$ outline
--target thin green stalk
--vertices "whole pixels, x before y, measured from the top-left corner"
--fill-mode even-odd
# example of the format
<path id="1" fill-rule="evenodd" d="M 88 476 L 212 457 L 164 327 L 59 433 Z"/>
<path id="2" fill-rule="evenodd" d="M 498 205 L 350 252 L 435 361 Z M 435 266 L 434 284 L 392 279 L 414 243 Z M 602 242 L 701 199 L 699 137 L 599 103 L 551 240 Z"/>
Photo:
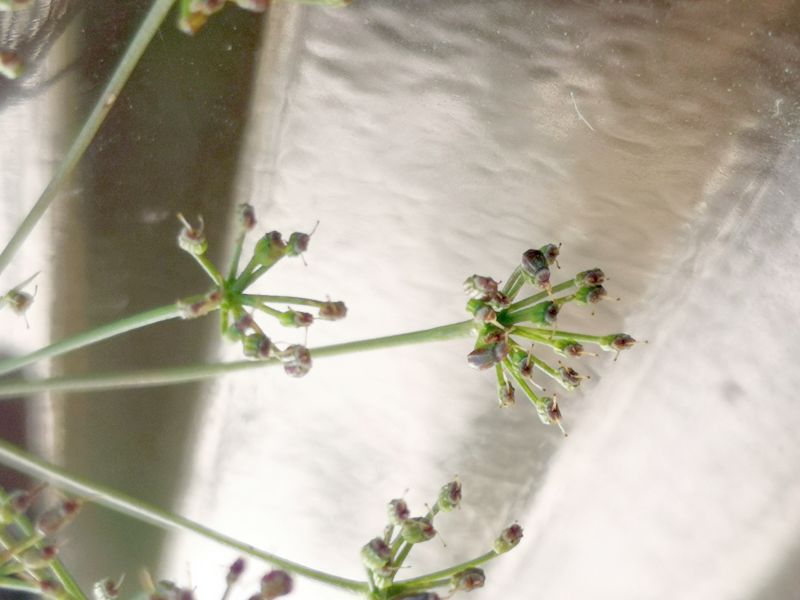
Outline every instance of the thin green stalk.
<path id="1" fill-rule="evenodd" d="M 205 380 L 224 374 L 245 370 L 270 367 L 279 364 L 276 360 L 260 361 L 244 360 L 218 363 L 201 364 L 99 375 L 71 376 L 28 381 L 10 381 L 0 383 L 0 398 L 9 398 L 46 391 L 90 391 L 168 385 Z M 448 340 L 469 335 L 473 325 L 473 321 L 465 321 L 429 329 L 320 347 L 310 350 L 313 360 L 328 357 L 414 344 Z"/>
<path id="2" fill-rule="evenodd" d="M 231 258 L 227 280 L 230 285 L 236 280 L 237 273 L 243 247 L 243 243 L 247 233 L 245 229 L 241 229 L 237 234 L 234 246 L 233 254 Z"/>
<path id="3" fill-rule="evenodd" d="M 175 0 L 155 0 L 103 92 L 64 157 L 46 188 L 0 254 L 0 274 L 5 269 L 28 236 L 56 198 L 59 191 L 80 160 L 116 101 L 121 91 L 140 59 L 146 48 L 168 13 Z"/>
<path id="4" fill-rule="evenodd" d="M 494 550 L 488 552 L 470 560 L 458 564 L 426 575 L 397 582 L 389 588 L 389 594 L 393 595 L 404 592 L 446 585 L 452 575 L 487 562 L 499 556 Z"/>
<path id="5" fill-rule="evenodd" d="M 70 595 L 74 600 L 89 600 L 75 580 L 63 564 L 59 559 L 54 559 L 50 565 L 50 569 L 56 577 L 61 585 Z M 33 526 L 29 519 L 23 515 L 17 515 L 14 520 L 15 523 L 24 536 L 32 536 L 35 531 Z M 0 501 L 4 501 L 8 498 L 8 494 L 4 490 L 0 489 Z M 0 588 L 11 589 L 6 587 L 4 584 L 0 584 Z M 0 443 L 8 443 L 0 440 Z"/>
<path id="6" fill-rule="evenodd" d="M 536 303 L 547 298 L 551 295 L 546 291 L 544 291 L 519 301 L 510 305 L 507 311 L 511 313 L 521 308 L 523 308 Z M 567 290 L 575 286 L 574 280 L 570 280 L 552 287 L 551 292 L 554 294 Z"/>
<path id="7" fill-rule="evenodd" d="M 200 255 L 192 254 L 192 255 L 214 283 L 218 286 L 223 286 L 224 280 L 221 274 L 214 264 L 204 255 Z"/>
<path id="8" fill-rule="evenodd" d="M 301 297 L 273 295 L 251 294 L 242 294 L 241 297 L 243 304 L 254 306 L 256 304 L 260 305 L 264 303 L 271 303 L 295 305 L 309 306 L 317 308 L 325 304 L 325 302 Z"/>
<path id="9" fill-rule="evenodd" d="M 544 343 L 552 342 L 552 338 L 565 339 L 596 344 L 600 345 L 606 336 L 599 336 L 559 330 L 539 330 L 534 328 L 522 327 L 515 327 L 513 333 L 529 339 L 538 340 Z"/>
<path id="10" fill-rule="evenodd" d="M 26 581 L 11 577 L 0 577 L 0 589 L 12 591 L 26 592 L 35 595 L 41 595 L 41 590 L 37 584 L 32 582 Z"/>
<path id="11" fill-rule="evenodd" d="M 0 375 L 11 372 L 39 360 L 55 357 L 136 329 L 182 316 L 177 302 L 128 317 L 119 320 L 53 343 L 26 355 L 10 358 L 0 361 Z M 202 299 L 203 295 L 185 299 L 184 302 L 190 303 Z"/>
<path id="12" fill-rule="evenodd" d="M 314 569 L 259 549 L 176 514 L 171 513 L 100 485 L 70 474 L 58 467 L 42 460 L 1 439 L 0 442 L 0 462 L 33 478 L 47 481 L 63 491 L 82 497 L 91 502 L 167 531 L 179 531 L 193 533 L 245 554 L 262 560 L 275 566 L 319 582 L 341 589 L 354 592 L 363 593 L 367 591 L 366 583 L 337 576 Z"/>

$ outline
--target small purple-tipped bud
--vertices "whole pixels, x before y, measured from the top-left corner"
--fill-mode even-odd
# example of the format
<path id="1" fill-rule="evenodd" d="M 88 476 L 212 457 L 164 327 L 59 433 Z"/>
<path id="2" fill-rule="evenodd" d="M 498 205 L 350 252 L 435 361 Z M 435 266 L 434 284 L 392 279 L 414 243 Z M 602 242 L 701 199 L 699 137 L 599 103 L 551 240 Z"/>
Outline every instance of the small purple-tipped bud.
<path id="1" fill-rule="evenodd" d="M 347 314 L 347 308 L 344 302 L 338 301 L 335 302 L 329 301 L 322 304 L 319 309 L 318 318 L 331 321 L 343 319 Z"/>
<path id="2" fill-rule="evenodd" d="M 59 582 L 50 579 L 39 581 L 38 585 L 41 593 L 44 597 L 53 600 L 65 600 L 70 598 L 70 596 Z"/>
<path id="3" fill-rule="evenodd" d="M 483 299 L 490 307 L 496 311 L 500 311 L 509 307 L 511 303 L 510 299 L 507 295 L 500 291 L 497 291 L 486 295 Z"/>
<path id="4" fill-rule="evenodd" d="M 41 483 L 33 488 L 32 490 L 15 490 L 10 493 L 6 501 L 7 506 L 14 512 L 19 515 L 28 511 L 35 500 L 43 490 L 47 487 L 47 483 Z"/>
<path id="5" fill-rule="evenodd" d="M 509 381 L 503 384 L 498 386 L 498 396 L 499 406 L 503 408 L 515 405 L 515 390 Z"/>
<path id="6" fill-rule="evenodd" d="M 361 558 L 362 562 L 368 569 L 373 570 L 379 569 L 385 567 L 391 558 L 391 549 L 383 538 L 376 537 L 361 548 Z"/>
<path id="7" fill-rule="evenodd" d="M 544 256 L 546 260 L 548 265 L 556 264 L 556 266 L 560 268 L 558 264 L 558 257 L 560 253 L 560 244 L 557 245 L 552 243 L 550 243 L 541 247 L 540 250 Z"/>
<path id="8" fill-rule="evenodd" d="M 285 372 L 292 377 L 303 377 L 308 373 L 312 365 L 312 361 L 310 353 L 306 347 L 299 345 L 291 345 L 278 355 L 283 365 Z"/>
<path id="9" fill-rule="evenodd" d="M 519 544 L 523 536 L 523 528 L 517 524 L 513 524 L 502 531 L 500 535 L 494 542 L 494 549 L 495 553 L 500 554 L 507 552 Z"/>
<path id="10" fill-rule="evenodd" d="M 223 294 L 219 290 L 215 290 L 207 295 L 199 301 L 188 304 L 178 300 L 177 307 L 179 309 L 181 318 L 186 319 L 192 319 L 202 317 L 219 308 L 223 298 Z"/>
<path id="11" fill-rule="evenodd" d="M 517 362 L 518 367 L 520 373 L 523 377 L 531 379 L 533 376 L 534 367 L 534 363 L 530 355 L 526 353 L 525 355 L 520 358 Z"/>
<path id="12" fill-rule="evenodd" d="M 619 334 L 614 334 L 603 337 L 599 342 L 599 344 L 603 350 L 620 352 L 633 346 L 637 341 L 628 334 L 621 333 Z"/>
<path id="13" fill-rule="evenodd" d="M 313 324 L 314 318 L 312 314 L 305 312 L 297 311 L 290 309 L 281 314 L 278 319 L 282 326 L 298 328 L 301 327 L 308 327 Z"/>
<path id="14" fill-rule="evenodd" d="M 486 579 L 484 571 L 480 568 L 472 567 L 453 575 L 451 579 L 451 590 L 456 591 L 464 591 L 468 592 L 483 587 Z"/>
<path id="15" fill-rule="evenodd" d="M 437 505 L 441 511 L 446 512 L 451 511 L 459 506 L 462 498 L 462 488 L 460 480 L 456 479 L 444 485 L 440 490 L 437 500 Z"/>
<path id="16" fill-rule="evenodd" d="M 241 231 L 248 232 L 254 228 L 257 222 L 253 206 L 247 203 L 238 205 L 237 210 L 237 224 Z"/>
<path id="17" fill-rule="evenodd" d="M 558 315 L 561 307 L 555 302 L 549 301 L 545 301 L 534 305 L 529 309 L 527 311 L 528 320 L 532 323 L 543 326 L 550 326 L 556 323 Z"/>
<path id="18" fill-rule="evenodd" d="M 10 51 L 0 51 L 0 76 L 13 80 L 21 76 L 24 71 L 24 64 L 20 56 L 16 52 Z"/>
<path id="19" fill-rule="evenodd" d="M 291 576 L 287 572 L 280 570 L 272 570 L 261 578 L 261 596 L 262 600 L 273 600 L 281 596 L 287 595 L 292 591 L 293 583 Z"/>
<path id="20" fill-rule="evenodd" d="M 586 353 L 582 344 L 574 340 L 566 339 L 562 339 L 560 340 L 555 340 L 553 346 L 555 351 L 563 356 L 576 358 L 582 356 Z"/>
<path id="21" fill-rule="evenodd" d="M 82 507 L 84 502 L 83 500 L 75 499 L 68 499 L 61 502 L 58 506 L 43 513 L 39 516 L 35 523 L 36 529 L 44 536 L 52 536 L 64 528 L 72 522 Z"/>
<path id="22" fill-rule="evenodd" d="M 498 363 L 503 361 L 507 357 L 509 350 L 508 344 L 504 341 L 481 347 L 474 350 L 468 355 L 468 364 L 472 367 L 481 370 L 489 368 Z"/>
<path id="23" fill-rule="evenodd" d="M 226 576 L 226 584 L 230 586 L 234 585 L 239 579 L 243 573 L 246 567 L 246 563 L 244 559 L 240 557 L 234 561 L 230 567 Z"/>
<path id="24" fill-rule="evenodd" d="M 436 531 L 430 520 L 424 517 L 415 517 L 406 520 L 402 525 L 401 534 L 402 538 L 407 542 L 413 544 L 428 541 L 436 535 Z"/>
<path id="25" fill-rule="evenodd" d="M 493 278 L 477 275 L 472 275 L 465 280 L 463 285 L 465 293 L 466 293 L 472 298 L 476 299 L 491 294 L 498 292 L 498 283 Z"/>
<path id="26" fill-rule="evenodd" d="M 552 397 L 545 397 L 541 399 L 541 403 L 537 403 L 536 407 L 538 416 L 543 424 L 548 425 L 556 424 L 561 430 L 566 437 L 566 433 L 561 423 L 562 415 L 556 398 Z"/>
<path id="27" fill-rule="evenodd" d="M 204 232 L 204 223 L 202 217 L 198 217 L 199 225 L 197 228 L 193 227 L 184 217 L 180 212 L 177 216 L 179 220 L 183 225 L 179 234 L 178 239 L 179 246 L 185 251 L 191 254 L 200 256 L 206 253 L 207 247 L 207 243 Z"/>
<path id="28" fill-rule="evenodd" d="M 523 271 L 534 285 L 545 288 L 549 287 L 550 276 L 550 272 L 546 256 L 540 250 L 532 249 L 528 249 L 522 256 L 521 266 Z"/>
<path id="29" fill-rule="evenodd" d="M 575 294 L 575 300 L 581 304 L 597 304 L 607 296 L 607 292 L 602 285 L 595 285 L 597 286 L 585 287 L 580 288 Z"/>
<path id="30" fill-rule="evenodd" d="M 410 516 L 410 512 L 406 502 L 402 499 L 393 499 L 388 503 L 387 510 L 389 523 L 396 526 L 402 525 Z"/>
<path id="31" fill-rule="evenodd" d="M 593 286 L 599 285 L 604 282 L 605 278 L 604 272 L 598 268 L 594 268 L 579 273 L 575 276 L 574 280 L 576 287 Z"/>
<path id="32" fill-rule="evenodd" d="M 295 232 L 290 235 L 290 237 L 287 246 L 287 255 L 292 256 L 299 256 L 307 251 L 310 240 L 310 235 L 305 233 Z"/>
<path id="33" fill-rule="evenodd" d="M 30 294 L 26 292 L 18 290 L 10 290 L 2 299 L 1 307 L 3 303 L 8 305 L 17 315 L 24 315 L 33 303 L 34 297 Z"/>
<path id="34" fill-rule="evenodd" d="M 579 386 L 581 382 L 585 378 L 572 368 L 568 366 L 562 366 L 557 369 L 562 381 L 566 386 L 571 387 Z"/>
<path id="35" fill-rule="evenodd" d="M 257 243 L 254 250 L 254 258 L 258 264 L 267 266 L 272 264 L 281 258 L 286 254 L 287 247 L 280 233 L 276 231 L 271 231 L 264 235 Z"/>
<path id="36" fill-rule="evenodd" d="M 32 548 L 23 553 L 20 558 L 26 569 L 31 570 L 47 568 L 58 555 L 58 548 L 54 545 L 50 544 L 39 548 Z"/>

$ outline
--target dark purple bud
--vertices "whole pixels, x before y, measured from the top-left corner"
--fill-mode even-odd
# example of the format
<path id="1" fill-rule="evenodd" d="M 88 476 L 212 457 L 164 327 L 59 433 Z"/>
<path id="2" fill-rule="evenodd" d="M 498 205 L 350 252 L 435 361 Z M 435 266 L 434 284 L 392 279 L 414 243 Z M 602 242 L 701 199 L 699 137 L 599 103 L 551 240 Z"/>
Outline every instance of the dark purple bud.
<path id="1" fill-rule="evenodd" d="M 633 346 L 637 341 L 628 334 L 620 333 L 622 334 L 614 334 L 601 338 L 599 342 L 598 342 L 602 349 L 609 351 L 615 351 L 619 352 Z"/>
<path id="2" fill-rule="evenodd" d="M 473 275 L 464 280 L 464 291 L 472 298 L 480 298 L 487 295 L 495 293 L 498 291 L 498 284 L 493 278 L 477 275 Z"/>
<path id="3" fill-rule="evenodd" d="M 98 600 L 114 600 L 119 597 L 121 587 L 124 580 L 124 575 L 121 575 L 116 581 L 110 578 L 106 578 L 96 582 L 93 587 L 94 597 Z"/>
<path id="4" fill-rule="evenodd" d="M 287 374 L 293 377 L 301 377 L 306 375 L 309 371 L 312 365 L 312 360 L 309 350 L 303 346 L 299 345 L 291 345 L 279 354 L 279 357 Z"/>
<path id="5" fill-rule="evenodd" d="M 545 288 L 549 286 L 550 272 L 546 256 L 540 250 L 530 249 L 523 254 L 521 264 L 523 272 L 527 275 L 533 284 Z"/>
<path id="6" fill-rule="evenodd" d="M 249 204 L 240 204 L 237 208 L 237 222 L 240 229 L 245 232 L 251 231 L 257 223 L 253 206 Z"/>
<path id="7" fill-rule="evenodd" d="M 602 285 L 595 285 L 597 286 L 585 287 L 580 288 L 575 294 L 575 300 L 581 304 L 597 304 L 607 296 L 607 292 Z"/>
<path id="8" fill-rule="evenodd" d="M 541 399 L 541 403 L 537 403 L 536 407 L 538 416 L 543 424 L 548 425 L 556 424 L 566 437 L 566 433 L 561 423 L 562 414 L 558 405 L 556 398 L 552 397 L 545 397 Z"/>
<path id="9" fill-rule="evenodd" d="M 415 517 L 406 520 L 402 525 L 401 536 L 407 542 L 412 544 L 424 542 L 430 540 L 436 535 L 436 531 L 429 519 L 422 517 Z"/>
<path id="10" fill-rule="evenodd" d="M 484 571 L 480 568 L 472 567 L 453 575 L 451 579 L 451 589 L 454 591 L 464 591 L 468 592 L 483 587 L 486 579 Z"/>
<path id="11" fill-rule="evenodd" d="M 410 517 L 410 512 L 406 502 L 402 499 L 393 499 L 388 504 L 387 510 L 389 522 L 393 525 L 402 525 L 402 523 Z"/>
<path id="12" fill-rule="evenodd" d="M 64 600 L 70 598 L 69 595 L 60 583 L 54 580 L 46 579 L 38 582 L 39 589 L 42 595 L 46 598 L 53 600 Z"/>
<path id="13" fill-rule="evenodd" d="M 548 265 L 552 265 L 555 264 L 558 268 L 558 257 L 560 253 L 560 244 L 557 245 L 552 243 L 549 243 L 539 249 L 545 257 Z"/>
<path id="14" fill-rule="evenodd" d="M 270 358 L 272 356 L 274 348 L 270 340 L 266 335 L 259 333 L 256 333 L 245 336 L 242 342 L 243 354 L 248 357 L 263 360 Z"/>
<path id="15" fill-rule="evenodd" d="M 281 258 L 286 254 L 286 245 L 280 233 L 276 231 L 271 231 L 264 235 L 257 243 L 254 250 L 254 258 L 257 263 L 266 266 L 271 265 Z"/>
<path id="16" fill-rule="evenodd" d="M 50 544 L 39 548 L 33 548 L 23 553 L 21 560 L 27 570 L 32 570 L 42 569 L 49 566 L 58 554 L 58 548 L 54 545 Z"/>
<path id="17" fill-rule="evenodd" d="M 287 254 L 290 256 L 299 256 L 307 251 L 310 240 L 310 235 L 308 234 L 297 232 L 293 232 L 290 236 L 287 247 Z"/>
<path id="18" fill-rule="evenodd" d="M 526 314 L 529 321 L 534 324 L 542 326 L 550 326 L 556 323 L 558 315 L 561 307 L 555 302 L 549 301 L 545 301 L 536 304 L 527 310 Z"/>
<path id="19" fill-rule="evenodd" d="M 361 548 L 361 556 L 362 562 L 369 570 L 375 570 L 386 566 L 391 558 L 391 549 L 383 538 L 377 537 Z"/>
<path id="20" fill-rule="evenodd" d="M 343 318 L 347 315 L 347 308 L 344 302 L 339 301 L 335 302 L 328 301 L 321 305 L 319 309 L 318 318 L 326 320 L 339 320 Z"/>
<path id="21" fill-rule="evenodd" d="M 32 295 L 26 292 L 17 290 L 11 290 L 2 298 L 2 302 L 8 304 L 11 309 L 18 315 L 22 315 L 29 309 L 32 304 L 34 299 Z"/>
<path id="22" fill-rule="evenodd" d="M 459 506 L 462 498 L 462 489 L 460 480 L 456 479 L 444 485 L 440 490 L 437 500 L 437 505 L 441 511 L 446 512 L 451 511 Z"/>
<path id="23" fill-rule="evenodd" d="M 576 287 L 593 286 L 599 285 L 604 282 L 605 278 L 604 272 L 598 268 L 583 271 L 577 274 L 574 279 Z"/>
<path id="24" fill-rule="evenodd" d="M 198 217 L 199 225 L 196 229 L 187 221 L 180 212 L 176 215 L 183 226 L 179 234 L 178 239 L 179 246 L 185 251 L 191 254 L 199 256 L 205 254 L 207 247 L 207 243 L 204 232 L 204 223 L 202 217 Z"/>
<path id="25" fill-rule="evenodd" d="M 468 356 L 468 364 L 474 368 L 481 370 L 489 368 L 505 359 L 509 352 L 509 348 L 506 342 L 502 341 L 498 343 L 480 347 L 472 351 Z"/>
<path id="26" fill-rule="evenodd" d="M 206 295 L 202 300 L 187 304 L 181 301 L 176 304 L 180 312 L 181 318 L 186 319 L 190 319 L 202 317 L 219 308 L 223 297 L 220 291 L 216 290 Z"/>
<path id="27" fill-rule="evenodd" d="M 504 310 L 510 306 L 511 302 L 510 298 L 502 292 L 498 291 L 486 295 L 483 299 L 490 307 L 496 311 Z"/>
<path id="28" fill-rule="evenodd" d="M 498 386 L 498 394 L 499 406 L 505 408 L 515 404 L 515 390 L 509 381 L 503 384 Z"/>
<path id="29" fill-rule="evenodd" d="M 498 554 L 504 553 L 515 547 L 521 540 L 523 536 L 523 529 L 517 524 L 513 524 L 502 531 L 500 535 L 494 542 L 494 551 Z"/>
<path id="30" fill-rule="evenodd" d="M 556 352 L 564 356 L 577 358 L 586 354 L 583 346 L 578 341 L 567 339 L 563 339 L 559 340 L 555 340 L 553 347 Z"/>
<path id="31" fill-rule="evenodd" d="M 234 585 L 239 579 L 243 573 L 246 567 L 246 563 L 244 559 L 240 557 L 234 561 L 230 567 L 228 573 L 226 577 L 226 584 L 230 586 Z"/>
<path id="32" fill-rule="evenodd" d="M 262 600 L 273 600 L 281 596 L 287 595 L 292 591 L 293 583 L 291 576 L 287 572 L 280 570 L 273 570 L 261 578 L 261 596 Z"/>
<path id="33" fill-rule="evenodd" d="M 312 314 L 305 312 L 289 309 L 281 314 L 278 319 L 281 324 L 286 327 L 308 327 L 313 324 L 314 318 Z"/>
<path id="34" fill-rule="evenodd" d="M 558 368 L 558 372 L 564 384 L 568 386 L 578 386 L 584 377 L 572 368 L 567 366 L 562 366 Z"/>
<path id="35" fill-rule="evenodd" d="M 58 506 L 43 513 L 39 516 L 35 523 L 36 529 L 44 536 L 52 536 L 64 528 L 72 522 L 79 512 L 83 505 L 83 501 L 78 499 L 68 499 L 61 502 Z"/>

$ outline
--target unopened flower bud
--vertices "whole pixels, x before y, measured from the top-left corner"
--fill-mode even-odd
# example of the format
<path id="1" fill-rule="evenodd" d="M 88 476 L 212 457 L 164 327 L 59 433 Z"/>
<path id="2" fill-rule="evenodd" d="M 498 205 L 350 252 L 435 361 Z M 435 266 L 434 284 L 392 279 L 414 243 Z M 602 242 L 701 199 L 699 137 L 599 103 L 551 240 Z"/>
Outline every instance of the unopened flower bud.
<path id="1" fill-rule="evenodd" d="M 604 282 L 605 278 L 604 272 L 598 268 L 594 268 L 579 273 L 575 276 L 574 280 L 576 287 L 593 286 L 599 285 Z"/>
<path id="2" fill-rule="evenodd" d="M 581 304 L 597 304 L 607 296 L 607 292 L 602 285 L 597 285 L 595 286 L 589 286 L 580 288 L 575 294 L 575 300 Z"/>
<path id="3" fill-rule="evenodd" d="M 567 357 L 580 357 L 586 353 L 582 344 L 574 340 L 566 339 L 561 339 L 553 341 L 553 348 L 557 353 Z"/>
<path id="4" fill-rule="evenodd" d="M 613 334 L 602 338 L 599 343 L 602 349 L 609 351 L 615 351 L 619 352 L 633 346 L 637 341 L 628 334 L 620 333 L 622 334 Z"/>
<path id="5" fill-rule="evenodd" d="M 281 314 L 278 319 L 281 324 L 286 327 L 308 327 L 313 324 L 314 318 L 312 314 L 305 312 L 297 311 L 290 309 Z"/>
<path id="6" fill-rule="evenodd" d="M 18 315 L 22 315 L 29 309 L 33 302 L 34 298 L 32 295 L 26 292 L 14 289 L 16 290 L 11 290 L 3 296 L 1 305 L 2 307 L 2 303 L 8 304 L 11 309 Z"/>
<path id="7" fill-rule="evenodd" d="M 15 490 L 11 492 L 5 502 L 5 503 L 12 511 L 18 515 L 23 514 L 28 511 L 35 500 L 41 492 L 43 490 L 47 487 L 47 484 L 43 483 L 38 485 L 31 490 Z"/>
<path id="8" fill-rule="evenodd" d="M 50 544 L 39 548 L 32 548 L 23 553 L 20 558 L 26 569 L 31 570 L 47 568 L 58 555 L 58 548 L 54 545 Z"/>
<path id="9" fill-rule="evenodd" d="M 262 265 L 267 266 L 272 264 L 281 258 L 286 254 L 286 245 L 280 233 L 276 231 L 271 231 L 263 236 L 257 243 L 254 250 L 254 258 L 257 263 Z"/>
<path id="10" fill-rule="evenodd" d="M 515 389 L 508 381 L 503 384 L 498 386 L 498 396 L 499 406 L 503 408 L 511 406 L 515 404 Z"/>
<path id="11" fill-rule="evenodd" d="M 530 249 L 523 254 L 521 264 L 523 272 L 527 275 L 533 284 L 545 288 L 549 286 L 550 276 L 550 272 L 546 256 L 540 250 Z"/>
<path id="12" fill-rule="evenodd" d="M 181 319 L 192 319 L 202 317 L 219 308 L 223 298 L 222 294 L 219 290 L 215 290 L 200 300 L 192 303 L 185 303 L 182 301 L 178 301 L 177 306 L 180 312 Z"/>
<path id="13" fill-rule="evenodd" d="M 237 208 L 237 223 L 240 230 L 247 232 L 251 231 L 257 223 L 253 206 L 245 203 L 246 204 L 240 204 Z"/>
<path id="14" fill-rule="evenodd" d="M 402 499 L 393 499 L 388 503 L 387 510 L 389 523 L 396 526 L 400 525 L 410 517 L 410 512 L 406 502 Z"/>
<path id="15" fill-rule="evenodd" d="M 377 537 L 362 547 L 361 552 L 361 559 L 363 564 L 369 569 L 373 571 L 384 567 L 388 564 L 392 554 L 391 549 L 383 538 Z"/>
<path id="16" fill-rule="evenodd" d="M 339 320 L 343 318 L 347 315 L 347 308 L 344 302 L 338 301 L 335 302 L 329 301 L 321 305 L 319 309 L 318 318 L 326 320 Z"/>
<path id="17" fill-rule="evenodd" d="M 562 381 L 566 386 L 571 387 L 578 386 L 581 382 L 584 377 L 572 368 L 568 366 L 562 366 L 557 369 Z"/>
<path id="18" fill-rule="evenodd" d="M 541 247 L 540 250 L 544 256 L 549 266 L 556 264 L 558 267 L 558 257 L 560 253 L 560 244 L 557 245 L 552 243 L 550 243 Z"/>
<path id="19" fill-rule="evenodd" d="M 70 598 L 70 596 L 59 582 L 50 579 L 46 579 L 38 582 L 39 589 L 43 596 L 51 600 L 66 600 Z"/>
<path id="20" fill-rule="evenodd" d="M 562 415 L 559 407 L 556 398 L 552 397 L 545 397 L 541 399 L 541 404 L 537 403 L 536 407 L 538 416 L 543 424 L 548 425 L 557 424 L 562 431 L 566 435 L 561 424 Z"/>
<path id="21" fill-rule="evenodd" d="M 429 519 L 422 517 L 415 517 L 407 520 L 403 523 L 401 533 L 402 538 L 407 542 L 412 544 L 424 542 L 430 540 L 436 535 L 436 531 Z"/>
<path id="22" fill-rule="evenodd" d="M 451 511 L 459 506 L 462 498 L 462 488 L 460 480 L 456 479 L 444 485 L 440 490 L 437 500 L 437 505 L 441 511 L 446 512 Z"/>
<path id="23" fill-rule="evenodd" d="M 500 311 L 509 307 L 511 303 L 510 299 L 507 295 L 500 291 L 496 291 L 486 295 L 483 299 L 490 307 L 496 311 Z"/>
<path id="24" fill-rule="evenodd" d="M 93 590 L 93 594 L 96 600 L 114 600 L 119 597 L 121 587 L 125 577 L 123 574 L 116 581 L 110 578 L 105 578 L 94 583 Z"/>
<path id="25" fill-rule="evenodd" d="M 293 583 L 291 576 L 287 572 L 280 570 L 272 570 L 261 578 L 261 596 L 262 600 L 273 600 L 281 596 L 287 595 L 292 591 Z"/>
<path id="26" fill-rule="evenodd" d="M 179 246 L 185 251 L 191 254 L 199 256 L 205 254 L 207 247 L 207 243 L 204 232 L 204 223 L 202 217 L 199 217 L 199 226 L 196 228 L 190 225 L 180 212 L 177 216 L 183 226 L 179 234 L 178 239 Z"/>
<path id="27" fill-rule="evenodd" d="M 472 367 L 481 370 L 489 368 L 498 363 L 503 361 L 508 355 L 509 349 L 508 345 L 504 340 L 498 343 L 484 346 L 474 349 L 468 356 L 468 364 Z"/>
<path id="28" fill-rule="evenodd" d="M 43 513 L 39 516 L 35 523 L 36 529 L 44 536 L 52 536 L 64 528 L 72 522 L 79 512 L 83 505 L 83 501 L 78 499 L 68 499 L 61 502 L 58 506 Z"/>
<path id="29" fill-rule="evenodd" d="M 523 528 L 517 524 L 513 524 L 502 531 L 500 535 L 494 542 L 494 549 L 495 553 L 500 554 L 507 552 L 516 546 L 521 540 L 523 536 Z"/>
<path id="30" fill-rule="evenodd" d="M 468 592 L 483 587 L 486 579 L 484 571 L 480 568 L 472 567 L 453 575 L 451 579 L 451 589 L 454 591 L 464 591 Z"/>
<path id="31" fill-rule="evenodd" d="M 243 573 L 245 569 L 246 563 L 244 559 L 240 557 L 234 561 L 230 567 L 226 576 L 226 584 L 230 586 L 234 585 L 239 579 Z"/>
<path id="32" fill-rule="evenodd" d="M 0 75 L 11 80 L 16 79 L 21 76 L 24 71 L 24 65 L 22 60 L 16 52 L 10 51 L 2 51 L 0 54 Z"/>
<path id="33" fill-rule="evenodd" d="M 542 326 L 550 326 L 556 323 L 560 308 L 558 303 L 550 301 L 543 301 L 527 309 L 526 314 L 527 318 L 531 323 Z"/>
<path id="34" fill-rule="evenodd" d="M 273 348 L 271 341 L 266 335 L 259 333 L 255 333 L 245 336 L 242 342 L 243 350 L 243 354 L 248 357 L 264 360 L 270 358 Z"/>
<path id="35" fill-rule="evenodd" d="M 299 345 L 291 345 L 279 354 L 279 357 L 287 374 L 293 377 L 302 377 L 308 373 L 312 365 L 312 361 L 310 353 L 306 347 Z"/>
<path id="36" fill-rule="evenodd" d="M 476 299 L 498 291 L 498 283 L 493 278 L 477 275 L 473 275 L 464 280 L 464 291 L 472 298 Z"/>
<path id="37" fill-rule="evenodd" d="M 299 256 L 307 251 L 310 240 L 310 236 L 311 235 L 299 232 L 293 232 L 290 236 L 287 246 L 287 255 L 292 256 Z"/>

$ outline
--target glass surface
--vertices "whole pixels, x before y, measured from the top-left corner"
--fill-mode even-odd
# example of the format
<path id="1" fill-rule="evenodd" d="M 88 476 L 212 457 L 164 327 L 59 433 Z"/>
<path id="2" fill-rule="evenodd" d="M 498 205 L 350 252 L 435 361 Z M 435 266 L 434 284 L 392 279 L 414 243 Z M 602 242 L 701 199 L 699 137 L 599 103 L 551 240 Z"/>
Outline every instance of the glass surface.
<path id="1" fill-rule="evenodd" d="M 568 438 L 541 424 L 531 406 L 497 409 L 493 376 L 467 368 L 468 339 L 320 360 L 306 378 L 295 381 L 272 369 L 227 376 L 211 384 L 44 396 L 28 400 L 28 443 L 73 471 L 178 512 L 269 551 L 340 575 L 361 578 L 358 549 L 383 529 L 386 500 L 403 495 L 418 512 L 455 473 L 465 485 L 463 509 L 438 520 L 441 538 L 416 549 L 407 576 L 485 552 L 500 529 L 517 519 L 526 529 L 521 546 L 487 567 L 488 585 L 470 597 L 574 599 L 794 598 L 800 586 L 800 461 L 797 344 L 798 240 L 800 16 L 795 3 L 442 1 L 357 0 L 344 10 L 276 3 L 265 18 L 228 7 L 193 39 L 177 32 L 171 18 L 153 42 L 63 197 L 0 281 L 5 290 L 41 268 L 30 328 L 6 311 L 0 312 L 3 352 L 14 353 L 206 289 L 203 275 L 176 245 L 176 212 L 204 217 L 213 259 L 227 259 L 235 205 L 253 203 L 261 231 L 308 231 L 319 221 L 306 261 L 282 264 L 263 281 L 263 292 L 341 299 L 350 307 L 347 320 L 313 326 L 307 341 L 314 346 L 424 328 L 466 319 L 461 282 L 475 272 L 505 280 L 527 247 L 563 242 L 560 276 L 598 265 L 610 275 L 609 291 L 621 301 L 565 313 L 564 329 L 628 332 L 646 341 L 620 357 L 585 358 L 573 365 L 593 376 L 580 393 L 561 398 Z M 43 186 L 147 8 L 139 2 L 85 2 L 56 27 L 48 50 L 32 58 L 30 78 L 0 84 L 2 242 L 8 238 Z M 219 597 L 232 553 L 190 535 L 167 536 L 135 521 L 90 506 L 70 529 L 64 558 L 84 583 L 126 572 L 131 594 L 139 567 L 196 587 L 200 597 Z M 89 349 L 27 374 L 100 372 L 238 358 L 237 348 L 219 339 L 215 319 L 161 324 Z M 294 598 L 340 598 L 342 593 L 300 579 Z M 263 568 L 253 566 L 238 596 L 247 598 Z M 303 342 L 304 334 L 274 329 L 280 342 Z"/>

